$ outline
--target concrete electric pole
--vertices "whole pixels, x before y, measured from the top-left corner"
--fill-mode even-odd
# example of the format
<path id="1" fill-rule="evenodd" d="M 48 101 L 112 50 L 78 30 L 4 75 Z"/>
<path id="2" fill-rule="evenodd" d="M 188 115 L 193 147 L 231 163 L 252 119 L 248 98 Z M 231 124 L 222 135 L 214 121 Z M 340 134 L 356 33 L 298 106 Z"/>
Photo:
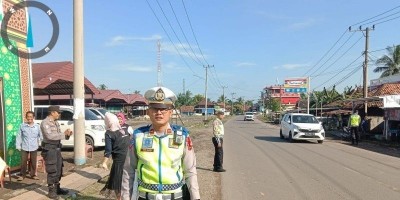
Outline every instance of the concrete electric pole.
<path id="1" fill-rule="evenodd" d="M 373 25 L 372 28 L 366 27 L 368 28 L 362 29 L 362 26 L 360 26 L 358 30 L 351 30 L 351 26 L 349 27 L 349 31 L 360 31 L 364 34 L 365 31 L 365 39 L 366 37 L 365 44 L 365 49 L 364 53 L 365 59 L 363 66 L 363 97 L 366 98 L 368 97 L 368 58 L 369 40 L 369 31 L 375 29 L 375 25 Z M 367 116 L 368 109 L 367 104 L 367 102 L 364 103 L 364 108 L 365 116 Z"/>
<path id="2" fill-rule="evenodd" d="M 84 109 L 85 105 L 84 90 L 84 53 L 83 14 L 83 0 L 73 0 L 73 47 L 74 77 L 73 89 L 74 99 L 74 133 L 73 131 L 74 139 L 74 163 L 77 165 L 84 165 L 86 162 L 85 148 L 86 143 L 85 138 L 85 122 Z"/>

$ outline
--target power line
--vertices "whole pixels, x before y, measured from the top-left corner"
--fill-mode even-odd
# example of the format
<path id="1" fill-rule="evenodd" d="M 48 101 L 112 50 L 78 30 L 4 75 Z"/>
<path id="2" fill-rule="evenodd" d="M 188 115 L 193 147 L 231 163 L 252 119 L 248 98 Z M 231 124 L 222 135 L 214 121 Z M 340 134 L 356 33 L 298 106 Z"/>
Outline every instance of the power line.
<path id="1" fill-rule="evenodd" d="M 392 14 L 378 19 L 367 23 L 360 25 L 362 26 L 374 23 L 375 22 L 377 22 L 384 19 L 397 14 L 400 13 L 400 11 L 397 12 Z M 399 18 L 400 16 L 397 16 L 397 17 L 390 19 L 389 21 L 394 19 Z M 389 20 L 387 20 L 383 22 L 381 22 L 378 24 L 386 22 Z"/>
<path id="2" fill-rule="evenodd" d="M 202 66 L 201 62 L 199 62 L 195 59 L 192 56 L 187 50 L 179 38 L 173 27 L 165 13 L 158 0 L 156 0 L 157 4 L 159 7 L 162 13 L 171 29 L 175 36 L 178 41 L 189 57 L 199 65 Z"/>
<path id="3" fill-rule="evenodd" d="M 172 45 L 173 45 L 175 49 L 178 53 L 181 58 L 184 62 L 187 67 L 194 73 L 192 74 L 196 74 L 181 54 L 180 52 L 174 43 L 173 43 L 171 38 L 165 28 L 156 14 L 154 10 L 148 1 L 149 0 L 146 0 L 147 3 L 153 14 L 156 18 L 158 22 L 164 31 Z"/>
<path id="4" fill-rule="evenodd" d="M 400 16 L 393 18 L 380 22 L 375 24 L 376 25 L 388 22 L 389 21 L 391 21 L 395 19 L 400 18 Z"/>
<path id="5" fill-rule="evenodd" d="M 324 72 L 333 65 L 347 53 L 362 39 L 362 36 L 351 46 L 341 55 L 331 64 L 327 67 L 321 72 L 317 75 L 319 75 L 323 73 Z"/>
<path id="6" fill-rule="evenodd" d="M 209 64 L 205 58 L 203 53 L 198 42 L 197 38 L 193 29 L 193 27 L 190 19 L 185 5 L 184 0 L 182 0 L 182 3 L 187 17 L 192 33 L 195 39 L 197 45 L 201 54 L 203 59 L 208 66 Z"/>
<path id="7" fill-rule="evenodd" d="M 329 79 L 325 81 L 325 82 L 321 84 L 316 87 L 313 88 L 316 89 L 322 86 L 334 78 L 337 78 L 337 76 L 338 75 L 344 71 L 343 69 L 341 72 L 337 73 L 337 75 L 335 76 L 333 76 Z M 362 57 L 362 55 L 361 55 L 358 57 L 348 65 L 344 68 L 346 68 L 354 64 L 358 59 Z"/>
<path id="8" fill-rule="evenodd" d="M 186 35 L 177 17 L 174 9 L 170 1 L 171 0 L 168 0 L 170 6 L 172 10 L 176 20 L 185 39 L 191 50 L 193 54 L 200 63 L 202 63 L 195 52 L 194 51 L 189 41 L 188 40 Z"/>
<path id="9" fill-rule="evenodd" d="M 315 65 L 304 74 L 303 73 L 303 77 L 315 67 L 323 60 L 336 45 L 343 37 L 347 32 L 347 28 L 344 32 L 332 46 L 318 61 Z"/>
<path id="10" fill-rule="evenodd" d="M 350 26 L 354 26 L 365 22 L 380 16 L 392 11 L 393 10 L 398 9 L 396 8 L 400 8 L 400 6 L 397 6 L 389 10 L 375 16 L 362 21 L 352 25 Z"/>

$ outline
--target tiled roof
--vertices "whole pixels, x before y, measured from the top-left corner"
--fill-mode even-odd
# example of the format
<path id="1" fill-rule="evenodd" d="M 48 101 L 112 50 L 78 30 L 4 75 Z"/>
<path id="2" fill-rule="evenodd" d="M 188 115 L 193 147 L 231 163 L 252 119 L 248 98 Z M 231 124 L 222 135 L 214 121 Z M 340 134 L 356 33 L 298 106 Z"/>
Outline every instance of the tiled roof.
<path id="1" fill-rule="evenodd" d="M 73 63 L 68 61 L 64 62 L 58 62 L 40 63 L 36 63 L 32 64 L 32 76 L 34 88 L 34 95 L 47 95 L 49 94 L 54 95 L 58 95 L 73 94 L 73 83 L 74 79 L 73 74 Z M 84 78 L 85 90 L 85 94 L 95 94 L 99 92 L 98 90 L 88 79 Z"/>
<path id="2" fill-rule="evenodd" d="M 106 102 L 112 100 L 110 99 L 122 100 L 128 103 L 123 94 L 118 90 L 100 90 L 99 89 L 100 93 L 94 95 L 94 98 L 97 99 L 104 99 Z"/>
<path id="3" fill-rule="evenodd" d="M 400 94 L 400 83 L 388 83 L 384 84 L 381 84 L 383 85 L 379 86 L 373 90 L 369 93 L 369 96 L 378 96 L 391 95 L 395 95 Z"/>
<path id="4" fill-rule="evenodd" d="M 125 99 L 127 100 L 128 104 L 137 104 L 148 105 L 148 103 L 146 99 L 140 94 L 124 94 Z"/>

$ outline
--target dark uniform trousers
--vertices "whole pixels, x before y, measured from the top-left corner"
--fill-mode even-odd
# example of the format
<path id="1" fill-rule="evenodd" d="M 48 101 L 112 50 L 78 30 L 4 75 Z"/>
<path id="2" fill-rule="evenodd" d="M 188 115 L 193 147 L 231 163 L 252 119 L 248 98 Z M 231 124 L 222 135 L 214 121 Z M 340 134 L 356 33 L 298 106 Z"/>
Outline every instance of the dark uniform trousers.
<path id="1" fill-rule="evenodd" d="M 359 138 L 358 127 L 351 127 L 352 139 L 352 144 L 356 143 L 357 144 L 358 144 Z"/>
<path id="2" fill-rule="evenodd" d="M 222 169 L 223 167 L 223 139 L 221 138 L 219 138 L 220 144 L 221 142 L 221 147 L 218 147 L 218 142 L 216 137 L 213 137 L 212 140 L 213 143 L 215 148 L 214 165 L 214 169 Z"/>
<path id="3" fill-rule="evenodd" d="M 61 146 L 60 141 L 54 141 L 54 143 L 52 142 L 44 142 L 42 153 L 41 153 L 43 158 L 44 158 L 47 175 L 47 183 L 48 185 L 59 184 L 62 174 L 63 163 L 63 159 L 61 153 Z"/>

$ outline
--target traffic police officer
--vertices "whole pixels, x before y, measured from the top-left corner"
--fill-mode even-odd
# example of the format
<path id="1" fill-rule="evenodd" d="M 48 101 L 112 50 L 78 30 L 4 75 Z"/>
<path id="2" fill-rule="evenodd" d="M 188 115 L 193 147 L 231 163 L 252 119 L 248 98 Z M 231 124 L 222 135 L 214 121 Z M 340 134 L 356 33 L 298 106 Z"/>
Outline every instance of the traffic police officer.
<path id="1" fill-rule="evenodd" d="M 218 172 L 224 172 L 227 170 L 223 169 L 223 146 L 224 126 L 222 121 L 221 121 L 224 117 L 224 112 L 222 111 L 218 111 L 215 113 L 217 117 L 216 118 L 213 122 L 213 136 L 212 141 L 215 148 L 214 163 L 213 165 L 214 167 L 213 171 Z"/>
<path id="2" fill-rule="evenodd" d="M 361 117 L 358 114 L 358 110 L 354 111 L 352 115 L 350 116 L 348 124 L 350 126 L 352 135 L 352 145 L 354 145 L 354 142 L 357 146 L 358 144 L 359 136 L 358 129 L 361 121 Z"/>
<path id="3" fill-rule="evenodd" d="M 63 159 L 61 153 L 61 142 L 60 142 L 63 138 L 68 139 L 72 134 L 72 130 L 68 129 L 63 133 L 61 133 L 60 126 L 57 121 L 61 115 L 60 106 L 49 106 L 48 111 L 48 115 L 42 122 L 40 126 L 43 135 L 42 150 L 42 157 L 44 158 L 47 175 L 47 180 L 49 192 L 48 197 L 52 199 L 56 199 L 59 197 L 56 195 L 64 195 L 68 194 L 68 190 L 60 189 L 60 180 L 62 175 Z"/>
<path id="4" fill-rule="evenodd" d="M 123 200 L 136 199 L 142 200 L 163 199 L 179 200 L 180 199 L 200 199 L 199 189 L 197 179 L 196 160 L 192 142 L 187 129 L 181 126 L 168 124 L 170 119 L 176 98 L 175 94 L 170 90 L 164 87 L 154 87 L 147 91 L 144 96 L 150 105 L 147 114 L 150 118 L 152 124 L 138 128 L 134 132 L 125 162 L 122 180 L 122 189 L 121 194 Z"/>

